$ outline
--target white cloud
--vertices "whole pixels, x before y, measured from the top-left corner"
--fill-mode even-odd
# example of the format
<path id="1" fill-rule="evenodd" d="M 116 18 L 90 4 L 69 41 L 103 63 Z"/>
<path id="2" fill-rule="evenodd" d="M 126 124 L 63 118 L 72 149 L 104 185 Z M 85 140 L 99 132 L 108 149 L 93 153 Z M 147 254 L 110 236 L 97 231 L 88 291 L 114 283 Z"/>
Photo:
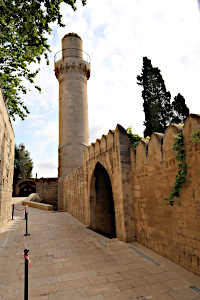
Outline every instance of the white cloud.
<path id="1" fill-rule="evenodd" d="M 141 94 L 142 89 L 136 83 L 136 78 L 141 72 L 143 56 L 147 56 L 152 62 L 153 66 L 160 68 L 167 87 L 173 97 L 180 92 L 185 98 L 187 104 L 193 113 L 199 113 L 198 100 L 200 96 L 199 86 L 200 70 L 200 17 L 197 0 L 170 0 L 166 1 L 154 0 L 123 0 L 100 0 L 87 0 L 87 5 L 82 8 L 81 1 L 77 2 L 78 11 L 74 12 L 68 5 L 61 5 L 65 28 L 59 28 L 56 24 L 52 24 L 53 31 L 49 39 L 51 45 L 50 66 L 46 66 L 44 59 L 40 66 L 42 71 L 37 77 L 37 84 L 42 87 L 42 94 L 33 91 L 23 98 L 32 113 L 25 122 L 18 121 L 14 125 L 17 142 L 21 138 L 34 158 L 36 170 L 40 176 L 56 176 L 57 171 L 58 117 L 58 82 L 54 74 L 54 54 L 61 49 L 61 38 L 69 32 L 76 32 L 82 37 L 84 50 L 91 56 L 91 77 L 88 82 L 89 122 L 90 126 L 90 141 L 93 142 L 103 134 L 107 134 L 110 129 L 115 129 L 117 122 L 126 128 L 132 124 L 134 132 L 142 135 L 144 117 Z"/>

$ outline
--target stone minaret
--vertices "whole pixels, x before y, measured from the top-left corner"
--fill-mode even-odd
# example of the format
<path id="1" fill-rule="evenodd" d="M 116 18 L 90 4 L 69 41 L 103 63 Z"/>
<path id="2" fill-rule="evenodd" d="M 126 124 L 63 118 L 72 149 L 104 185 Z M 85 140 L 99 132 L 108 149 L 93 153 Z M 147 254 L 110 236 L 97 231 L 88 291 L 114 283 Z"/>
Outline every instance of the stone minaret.
<path id="1" fill-rule="evenodd" d="M 77 34 L 69 33 L 62 38 L 62 51 L 58 52 L 55 57 L 55 74 L 59 82 L 59 146 L 58 150 L 59 154 L 58 183 L 58 209 L 60 210 L 64 209 L 62 190 L 62 182 L 65 176 L 75 169 L 83 164 L 83 149 L 89 145 L 89 134 L 88 111 L 87 88 L 87 81 L 90 76 L 90 64 L 89 57 L 82 49 L 82 40 Z"/>

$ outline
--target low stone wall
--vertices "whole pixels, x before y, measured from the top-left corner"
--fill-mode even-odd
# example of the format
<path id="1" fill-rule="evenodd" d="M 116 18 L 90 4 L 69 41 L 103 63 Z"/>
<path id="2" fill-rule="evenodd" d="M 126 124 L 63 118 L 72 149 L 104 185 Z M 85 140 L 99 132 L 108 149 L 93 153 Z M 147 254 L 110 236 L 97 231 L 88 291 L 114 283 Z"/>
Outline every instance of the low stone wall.
<path id="1" fill-rule="evenodd" d="M 26 201 L 30 201 L 34 202 L 41 203 L 41 201 L 38 194 L 37 193 L 33 193 L 29 195 L 26 199 Z"/>
<path id="2" fill-rule="evenodd" d="M 12 186 L 13 181 L 14 161 L 14 134 L 12 126 L 9 117 L 6 104 L 4 100 L 3 95 L 1 88 L 0 89 L 0 232 L 6 224 L 9 219 L 11 219 L 11 208 Z"/>
<path id="3" fill-rule="evenodd" d="M 170 125 L 164 135 L 155 133 L 151 137 L 149 142 L 144 140 L 140 141 L 135 155 L 133 148 L 131 153 L 132 161 L 132 172 L 134 195 L 134 208 L 135 214 L 136 236 L 137 241 L 178 264 L 199 275 L 200 275 L 200 266 L 199 262 L 200 258 L 200 198 L 200 143 L 193 143 L 190 134 L 200 128 L 200 117 L 197 115 L 192 115 L 187 118 L 183 128 L 177 125 Z M 178 170 L 178 164 L 175 158 L 177 152 L 172 150 L 174 143 L 174 136 L 181 132 L 183 129 L 184 144 L 186 148 L 186 158 L 187 168 L 186 181 L 182 186 L 180 193 L 180 198 L 174 198 L 174 206 L 167 206 L 163 198 L 168 198 L 175 181 Z"/>
<path id="4" fill-rule="evenodd" d="M 58 178 L 42 178 L 36 180 L 36 191 L 40 198 L 41 202 L 45 202 L 44 203 L 53 205 L 55 211 L 58 207 Z"/>
<path id="5" fill-rule="evenodd" d="M 26 199 L 22 201 L 22 205 L 26 205 L 32 207 L 45 210 L 50 211 L 54 210 L 53 209 L 53 205 L 43 203 L 37 202 L 40 200 L 38 195 L 37 193 L 33 193 L 29 195 Z"/>
<path id="6" fill-rule="evenodd" d="M 32 178 L 30 179 L 22 179 L 15 185 L 14 190 L 14 196 L 19 196 L 24 194 L 23 188 L 25 187 L 27 191 L 27 186 L 30 191 L 29 193 L 33 193 L 33 190 L 39 195 L 40 201 L 44 203 L 53 205 L 55 211 L 58 207 L 58 178 L 39 178 L 41 179 Z"/>

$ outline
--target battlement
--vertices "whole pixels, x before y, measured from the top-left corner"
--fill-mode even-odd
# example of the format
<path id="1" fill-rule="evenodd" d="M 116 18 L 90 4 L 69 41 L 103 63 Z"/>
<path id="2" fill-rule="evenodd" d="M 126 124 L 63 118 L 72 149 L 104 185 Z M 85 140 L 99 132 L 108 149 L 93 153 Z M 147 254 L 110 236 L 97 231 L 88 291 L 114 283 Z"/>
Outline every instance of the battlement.
<path id="1" fill-rule="evenodd" d="M 132 151 L 132 160 L 136 162 L 137 168 L 142 165 L 157 163 L 162 161 L 167 157 L 171 156 L 175 157 L 172 149 L 174 145 L 174 136 L 183 131 L 184 141 L 187 143 L 192 141 L 191 134 L 200 128 L 200 115 L 195 114 L 191 114 L 186 120 L 184 126 L 182 126 L 175 124 L 170 124 L 166 130 L 164 134 L 155 132 L 151 135 L 150 140 L 145 139 L 141 139 L 137 147 L 136 152 Z M 84 154 L 84 160 L 88 161 L 116 147 L 116 141 L 115 136 L 116 132 L 120 132 L 128 136 L 125 129 L 120 125 L 118 124 L 115 130 L 109 130 L 107 135 L 103 134 L 101 139 L 97 139 L 95 143 L 93 143 L 85 149 Z"/>
<path id="2" fill-rule="evenodd" d="M 132 153 L 132 159 L 135 163 L 136 172 L 145 167 L 145 165 L 154 165 L 154 168 L 165 161 L 165 160 L 174 158 L 175 154 L 173 150 L 174 142 L 174 136 L 183 131 L 184 143 L 187 144 L 192 141 L 191 134 L 196 130 L 200 129 L 200 116 L 195 114 L 191 114 L 186 120 L 184 126 L 174 124 L 170 124 L 166 130 L 164 134 L 158 133 L 153 133 L 150 138 L 150 140 L 142 139 L 140 141 L 135 152 Z"/>
<path id="3" fill-rule="evenodd" d="M 137 241 L 195 273 L 200 274 L 198 260 L 199 254 L 197 244 L 200 225 L 199 218 L 199 209 L 200 193 L 199 189 L 200 175 L 199 171 L 200 165 L 200 143 L 193 143 L 191 134 L 200 128 L 200 115 L 192 114 L 185 120 L 184 127 L 176 124 L 170 124 L 164 134 L 154 132 L 149 139 L 141 139 L 136 149 L 132 146 L 125 129 L 119 123 L 114 130 L 109 130 L 107 135 L 103 135 L 83 151 L 83 166 L 70 173 L 63 181 L 64 194 L 64 208 L 70 213 L 88 226 L 94 225 L 91 220 L 103 220 L 105 211 L 103 206 L 102 210 L 95 209 L 103 200 L 98 203 L 98 191 L 105 192 L 108 181 L 108 177 L 112 188 L 112 195 L 114 203 L 115 213 L 116 237 L 123 241 Z M 167 206 L 164 200 L 169 197 L 175 182 L 178 171 L 179 162 L 176 161 L 177 151 L 173 151 L 174 138 L 182 131 L 185 150 L 187 167 L 186 179 L 180 190 L 180 197 L 174 197 L 174 207 Z M 98 174 L 108 174 L 98 182 Z M 94 214 L 92 203 L 96 203 Z M 100 189 L 98 184 L 106 184 Z M 103 169 L 105 173 L 97 173 Z M 100 198 L 105 199 L 106 194 Z"/>
<path id="4" fill-rule="evenodd" d="M 107 135 L 103 134 L 101 138 L 102 139 L 96 139 L 96 141 L 95 143 L 91 143 L 91 145 L 86 148 L 83 155 L 84 155 L 84 160 L 87 161 L 88 161 L 114 148 L 115 148 L 117 142 L 118 141 L 114 138 L 117 131 L 120 131 L 124 133 L 128 136 L 125 129 L 120 125 L 118 123 L 115 130 L 109 130 L 108 134 Z"/>

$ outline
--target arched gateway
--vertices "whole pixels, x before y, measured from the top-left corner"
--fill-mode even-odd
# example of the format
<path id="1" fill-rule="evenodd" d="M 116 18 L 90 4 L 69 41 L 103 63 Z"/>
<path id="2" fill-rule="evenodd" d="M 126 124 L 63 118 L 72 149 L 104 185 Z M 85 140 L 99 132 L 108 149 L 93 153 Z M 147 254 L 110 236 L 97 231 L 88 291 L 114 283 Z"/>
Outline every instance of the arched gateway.
<path id="1" fill-rule="evenodd" d="M 115 217 L 115 213 L 113 197 L 111 182 L 108 174 L 105 168 L 99 163 L 97 163 L 91 178 L 90 189 L 90 227 L 91 229 L 104 235 L 107 237 L 112 238 L 116 237 Z"/>
<path id="2" fill-rule="evenodd" d="M 62 50 L 55 55 L 55 74 L 59 82 L 59 157 L 58 180 L 58 210 L 65 210 L 95 231 L 96 231 L 108 237 L 115 237 L 127 242 L 135 240 L 134 208 L 133 204 L 132 171 L 132 161 L 134 161 L 134 154 L 130 156 L 131 145 L 126 131 L 121 125 L 117 125 L 116 130 L 110 130 L 108 135 L 104 135 L 94 143 L 89 144 L 88 106 L 87 95 L 87 81 L 90 76 L 90 58 L 82 49 L 82 40 L 76 33 L 68 33 L 62 40 Z"/>

